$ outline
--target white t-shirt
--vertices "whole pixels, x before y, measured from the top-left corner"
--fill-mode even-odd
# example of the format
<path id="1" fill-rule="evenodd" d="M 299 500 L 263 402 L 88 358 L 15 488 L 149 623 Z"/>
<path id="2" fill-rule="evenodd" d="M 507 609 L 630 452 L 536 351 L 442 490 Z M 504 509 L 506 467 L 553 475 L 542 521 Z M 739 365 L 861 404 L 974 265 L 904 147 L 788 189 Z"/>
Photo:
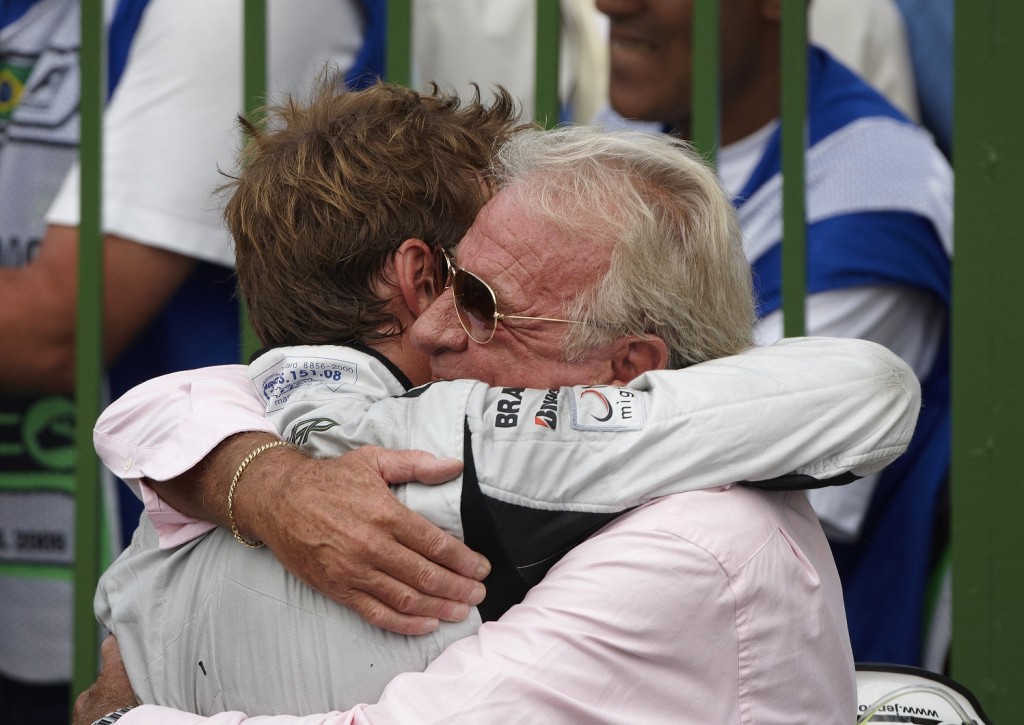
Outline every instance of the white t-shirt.
<path id="1" fill-rule="evenodd" d="M 126 69 L 104 115 L 104 190 L 103 226 L 105 231 L 137 242 L 231 267 L 235 257 L 214 190 L 226 180 L 219 171 L 232 172 L 240 139 L 234 122 L 243 105 L 242 3 L 208 0 L 152 0 L 148 5 L 130 51 Z M 300 3 L 271 0 L 267 5 L 269 87 L 274 96 L 283 91 L 303 93 L 327 62 L 347 71 L 361 47 L 364 20 L 355 0 L 304 0 Z M 79 167 L 73 167 L 46 218 L 52 224 L 78 225 L 79 217 Z"/>

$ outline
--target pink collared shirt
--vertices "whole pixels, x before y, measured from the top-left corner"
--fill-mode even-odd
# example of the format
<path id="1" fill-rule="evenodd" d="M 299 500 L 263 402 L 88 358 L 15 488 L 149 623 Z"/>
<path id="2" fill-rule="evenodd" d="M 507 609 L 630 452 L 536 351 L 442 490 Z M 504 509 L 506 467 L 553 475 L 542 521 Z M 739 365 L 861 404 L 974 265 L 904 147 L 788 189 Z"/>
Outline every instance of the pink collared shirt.
<path id="1" fill-rule="evenodd" d="M 529 594 L 498 621 L 485 624 L 477 634 L 453 644 L 423 672 L 395 677 L 377 704 L 361 705 L 348 712 L 299 717 L 281 716 L 246 719 L 241 713 L 223 713 L 208 719 L 153 706 L 138 707 L 122 719 L 125 724 L 294 723 L 333 725 L 344 723 L 664 723 L 847 723 L 856 713 L 853 666 L 839 582 L 827 543 L 803 492 L 765 493 L 747 488 L 727 488 L 679 494 L 656 501 L 622 517 L 567 554 Z M 274 667 L 265 661 L 253 667 Z"/>
<path id="2" fill-rule="evenodd" d="M 153 395 L 151 387 L 137 387 L 130 390 L 104 412 L 94 434 L 94 445 L 103 462 L 129 485 L 141 500 L 157 531 L 161 549 L 178 546 L 214 528 L 213 524 L 186 516 L 164 503 L 144 480 L 165 481 L 182 474 L 197 464 L 217 445 L 229 436 L 243 432 L 265 432 L 277 436 L 277 430 L 266 417 L 261 401 L 254 396 L 245 365 L 226 365 L 168 374 L 159 379 L 158 395 Z M 145 414 L 147 407 L 159 406 L 152 416 Z"/>

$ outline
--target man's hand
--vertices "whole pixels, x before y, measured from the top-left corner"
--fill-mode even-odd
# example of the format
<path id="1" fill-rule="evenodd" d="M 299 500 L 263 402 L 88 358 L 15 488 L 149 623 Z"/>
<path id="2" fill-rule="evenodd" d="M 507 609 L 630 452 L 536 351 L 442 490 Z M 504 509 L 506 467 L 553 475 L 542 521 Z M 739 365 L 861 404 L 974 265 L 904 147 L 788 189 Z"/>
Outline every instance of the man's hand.
<path id="1" fill-rule="evenodd" d="M 469 606 L 479 603 L 485 594 L 481 581 L 491 570 L 487 560 L 398 502 L 387 484 L 417 481 L 430 484 L 448 481 L 461 471 L 461 461 L 437 458 L 423 451 L 393 451 L 367 446 L 335 459 L 313 459 L 290 447 L 278 446 L 265 450 L 248 464 L 234 494 L 234 518 L 244 538 L 264 541 L 286 569 L 326 596 L 350 608 L 372 624 L 402 634 L 423 634 L 435 630 L 440 620 L 459 621 L 468 616 Z M 173 480 L 152 484 L 162 498 L 181 513 L 229 527 L 226 504 L 228 487 L 241 461 L 259 446 L 278 439 L 265 433 L 240 433 L 221 442 L 200 464 Z"/>
<path id="2" fill-rule="evenodd" d="M 103 642 L 101 647 L 102 663 L 101 671 L 97 681 L 77 698 L 74 709 L 72 725 L 88 725 L 107 714 L 121 708 L 139 704 L 132 689 L 116 640 L 113 635 L 109 635 Z"/>
<path id="3" fill-rule="evenodd" d="M 414 481 L 439 484 L 461 473 L 462 462 L 452 459 L 439 459 L 423 451 L 394 451 L 365 446 L 336 459 L 312 459 L 291 449 L 277 448 L 262 454 L 247 468 L 236 495 L 236 518 L 243 533 L 263 540 L 287 570 L 321 592 L 354 611 L 374 625 L 403 634 L 423 634 L 435 630 L 440 620 L 460 621 L 469 615 L 469 607 L 482 601 L 485 591 L 481 581 L 490 570 L 487 560 L 397 501 L 387 484 Z"/>

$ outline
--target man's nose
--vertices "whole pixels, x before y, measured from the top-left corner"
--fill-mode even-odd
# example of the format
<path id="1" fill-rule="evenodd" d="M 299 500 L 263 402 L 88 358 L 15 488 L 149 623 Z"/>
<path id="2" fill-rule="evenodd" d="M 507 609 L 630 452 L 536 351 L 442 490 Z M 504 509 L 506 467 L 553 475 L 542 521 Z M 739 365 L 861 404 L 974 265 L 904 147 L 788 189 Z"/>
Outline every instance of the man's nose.
<path id="1" fill-rule="evenodd" d="M 415 347 L 429 355 L 444 351 L 462 352 L 468 344 L 468 338 L 456 315 L 454 305 L 453 290 L 449 286 L 427 309 L 413 324 L 411 332 L 411 341 Z"/>

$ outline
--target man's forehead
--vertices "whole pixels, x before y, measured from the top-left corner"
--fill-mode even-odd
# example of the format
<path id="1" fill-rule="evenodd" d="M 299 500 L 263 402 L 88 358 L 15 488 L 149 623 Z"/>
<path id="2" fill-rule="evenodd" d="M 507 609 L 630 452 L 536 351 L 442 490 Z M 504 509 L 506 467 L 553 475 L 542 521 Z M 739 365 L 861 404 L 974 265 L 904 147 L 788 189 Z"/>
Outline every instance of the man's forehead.
<path id="1" fill-rule="evenodd" d="M 459 254 L 470 257 L 482 254 L 512 259 L 528 256 L 547 260 L 551 253 L 565 250 L 564 238 L 567 233 L 552 222 L 533 212 L 514 188 L 501 191 L 486 204 L 459 246 Z"/>
<path id="2" fill-rule="evenodd" d="M 613 243 L 608 239 L 602 239 L 585 219 L 576 219 L 578 207 L 571 204 L 568 218 L 557 222 L 536 210 L 534 200 L 515 193 L 502 192 L 487 204 L 457 252 L 459 264 L 488 278 L 502 297 L 518 298 L 521 293 L 526 299 L 508 299 L 512 301 L 538 303 L 545 308 L 552 304 L 544 301 L 549 295 L 555 300 L 571 299 L 588 285 L 596 283 L 608 269 Z M 551 315 L 553 311 L 533 309 L 533 313 Z"/>

